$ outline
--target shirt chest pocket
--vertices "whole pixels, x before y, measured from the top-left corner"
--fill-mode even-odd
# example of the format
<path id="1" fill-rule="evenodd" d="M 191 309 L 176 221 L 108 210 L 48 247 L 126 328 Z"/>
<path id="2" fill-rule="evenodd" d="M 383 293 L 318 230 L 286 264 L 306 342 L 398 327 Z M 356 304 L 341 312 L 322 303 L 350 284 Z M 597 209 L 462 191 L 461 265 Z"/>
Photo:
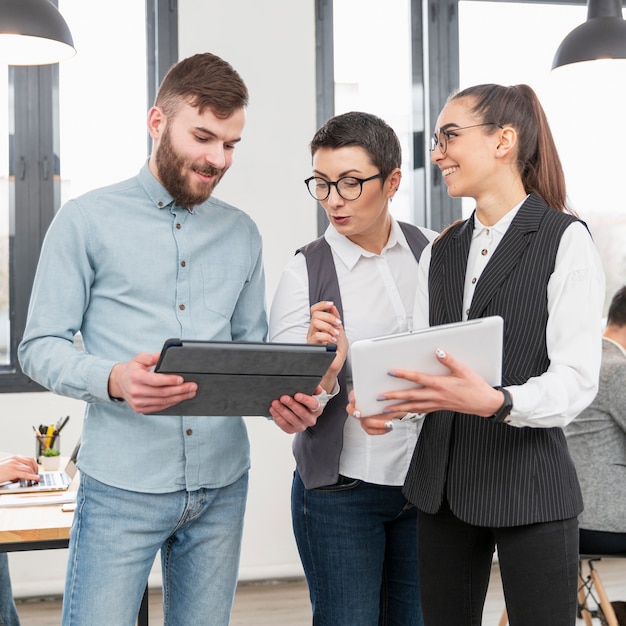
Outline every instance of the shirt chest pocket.
<path id="1" fill-rule="evenodd" d="M 247 268 L 240 265 L 220 265 L 202 264 L 203 292 L 204 302 L 206 309 L 227 318 L 231 317 L 241 292 L 245 286 L 247 279 Z"/>

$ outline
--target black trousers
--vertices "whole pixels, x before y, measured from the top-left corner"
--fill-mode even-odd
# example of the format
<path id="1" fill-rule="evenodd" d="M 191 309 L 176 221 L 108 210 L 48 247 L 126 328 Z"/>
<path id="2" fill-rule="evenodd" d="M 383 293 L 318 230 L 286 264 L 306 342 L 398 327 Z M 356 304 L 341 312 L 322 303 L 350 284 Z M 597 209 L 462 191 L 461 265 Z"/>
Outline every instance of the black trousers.
<path id="1" fill-rule="evenodd" d="M 498 557 L 510 626 L 574 626 L 576 622 L 578 559 L 578 518 L 507 528 L 486 528 L 465 523 L 454 516 L 446 503 L 436 515 L 418 512 L 418 558 L 421 602 L 425 626 L 480 626 L 490 574 L 494 549 L 498 549 Z"/>

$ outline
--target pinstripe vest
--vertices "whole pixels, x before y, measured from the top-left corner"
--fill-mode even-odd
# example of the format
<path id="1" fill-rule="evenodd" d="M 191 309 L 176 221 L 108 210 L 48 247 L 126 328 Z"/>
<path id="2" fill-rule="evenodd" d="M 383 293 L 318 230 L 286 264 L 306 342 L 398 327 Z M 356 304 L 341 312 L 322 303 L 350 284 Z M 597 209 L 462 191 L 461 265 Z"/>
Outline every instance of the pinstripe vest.
<path id="1" fill-rule="evenodd" d="M 404 493 L 423 512 L 436 513 L 446 496 L 452 511 L 459 519 L 478 526 L 503 527 L 572 518 L 582 511 L 582 497 L 562 428 L 519 428 L 489 421 L 479 416 L 440 411 L 426 416 L 405 483 Z M 557 251 L 563 232 L 576 218 L 549 208 L 538 196 L 531 194 L 521 207 L 478 280 L 468 319 L 500 314 L 505 319 L 503 385 L 517 385 L 545 372 L 550 364 L 546 345 L 547 305 L 547 285 L 554 268 Z M 473 218 L 452 226 L 433 246 L 429 275 L 430 323 L 436 325 L 461 320 L 466 265 L 473 232 Z"/>
<path id="2" fill-rule="evenodd" d="M 293 450 L 299 472 L 306 489 L 312 489 L 337 483 L 339 473 L 339 463 L 343 442 L 343 429 L 347 415 L 345 408 L 348 403 L 348 387 L 344 365 L 338 377 L 340 392 L 330 400 L 316 424 L 295 435 L 293 443 Z M 296 251 L 305 255 L 309 285 L 309 300 L 311 305 L 324 300 L 333 301 L 338 310 L 341 320 L 344 318 L 339 285 L 331 249 L 323 236 Z M 418 262 L 423 249 L 428 243 L 426 236 L 414 225 L 398 222 L 413 254 Z"/>

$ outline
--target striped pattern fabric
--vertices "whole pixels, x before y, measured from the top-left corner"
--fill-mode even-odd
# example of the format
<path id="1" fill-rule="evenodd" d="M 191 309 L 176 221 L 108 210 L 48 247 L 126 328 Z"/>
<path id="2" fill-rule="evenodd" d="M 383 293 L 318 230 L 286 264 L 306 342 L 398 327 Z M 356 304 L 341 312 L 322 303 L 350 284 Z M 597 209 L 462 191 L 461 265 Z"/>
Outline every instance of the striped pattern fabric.
<path id="1" fill-rule="evenodd" d="M 454 514 L 463 521 L 479 526 L 506 527 L 575 517 L 582 509 L 582 500 L 575 472 L 561 428 L 519 428 L 489 421 L 479 416 L 441 411 L 426 416 L 405 484 L 405 496 L 421 510 L 431 514 L 438 511 L 445 495 Z M 499 314 L 505 319 L 503 385 L 522 384 L 531 377 L 542 374 L 550 364 L 546 345 L 547 303 L 547 284 L 553 271 L 559 243 L 563 232 L 576 218 L 550 209 L 538 196 L 531 194 L 520 209 L 478 281 L 468 317 L 472 319 Z M 461 321 L 466 262 L 472 238 L 473 217 L 452 227 L 433 246 L 429 277 L 430 323 L 435 325 Z"/>

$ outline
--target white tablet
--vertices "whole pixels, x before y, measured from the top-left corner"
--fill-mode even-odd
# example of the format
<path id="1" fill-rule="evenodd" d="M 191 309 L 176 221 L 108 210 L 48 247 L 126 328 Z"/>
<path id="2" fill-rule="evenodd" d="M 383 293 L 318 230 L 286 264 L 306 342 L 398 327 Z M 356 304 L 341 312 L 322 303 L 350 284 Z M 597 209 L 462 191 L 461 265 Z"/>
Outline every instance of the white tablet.
<path id="1" fill-rule="evenodd" d="M 439 348 L 466 364 L 479 374 L 492 386 L 501 386 L 503 347 L 503 317 L 491 316 L 467 321 L 431 327 L 410 332 L 355 341 L 350 348 L 352 374 L 356 405 L 362 415 L 379 414 L 385 406 L 390 406 L 391 402 L 375 400 L 381 393 L 414 387 L 414 383 L 387 375 L 391 369 L 407 369 L 435 375 L 447 375 L 450 371 L 435 357 L 435 350 Z"/>

